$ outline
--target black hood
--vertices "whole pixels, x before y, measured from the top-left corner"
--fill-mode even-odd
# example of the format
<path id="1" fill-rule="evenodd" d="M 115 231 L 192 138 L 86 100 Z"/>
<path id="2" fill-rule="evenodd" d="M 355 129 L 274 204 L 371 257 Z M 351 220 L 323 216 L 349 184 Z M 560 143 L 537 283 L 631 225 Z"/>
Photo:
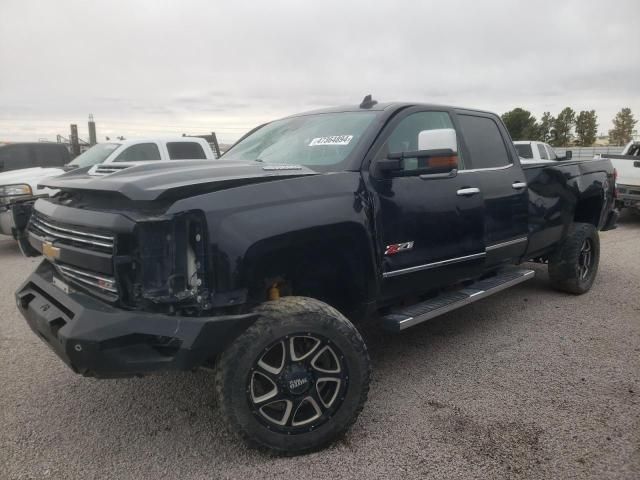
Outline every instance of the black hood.
<path id="1" fill-rule="evenodd" d="M 40 185 L 65 191 L 86 191 L 118 193 L 131 200 L 142 201 L 181 197 L 230 188 L 243 185 L 301 176 L 314 175 L 318 173 L 305 167 L 294 165 L 272 165 L 259 162 L 247 162 L 216 160 L 200 160 L 196 161 L 171 161 L 137 165 L 103 176 L 90 175 L 85 168 L 47 179 Z"/>

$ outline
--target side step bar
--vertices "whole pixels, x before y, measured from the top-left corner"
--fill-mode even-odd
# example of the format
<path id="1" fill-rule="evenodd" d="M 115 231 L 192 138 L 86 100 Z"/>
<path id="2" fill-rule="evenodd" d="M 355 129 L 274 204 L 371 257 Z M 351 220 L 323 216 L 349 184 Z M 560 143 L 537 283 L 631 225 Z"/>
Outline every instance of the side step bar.
<path id="1" fill-rule="evenodd" d="M 480 280 L 459 290 L 446 292 L 428 300 L 413 305 L 401 307 L 382 317 L 382 324 L 384 329 L 393 332 L 398 332 L 453 310 L 481 299 L 530 279 L 534 277 L 534 270 L 522 269 L 509 269 L 500 272 L 495 276 Z"/>

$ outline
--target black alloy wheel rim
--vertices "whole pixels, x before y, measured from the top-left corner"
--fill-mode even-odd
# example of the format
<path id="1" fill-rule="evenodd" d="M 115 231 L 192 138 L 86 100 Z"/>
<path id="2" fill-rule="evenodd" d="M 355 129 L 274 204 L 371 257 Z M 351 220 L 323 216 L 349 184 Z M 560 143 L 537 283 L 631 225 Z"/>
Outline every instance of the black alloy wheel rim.
<path id="1" fill-rule="evenodd" d="M 585 239 L 581 247 L 578 262 L 578 271 L 580 280 L 586 279 L 592 270 L 594 258 L 593 253 L 593 244 L 591 239 Z"/>
<path id="2" fill-rule="evenodd" d="M 296 333 L 279 339 L 264 349 L 254 363 L 247 380 L 247 393 L 249 404 L 254 415 L 267 429 L 289 434 L 305 433 L 316 429 L 329 420 L 336 413 L 343 401 L 348 385 L 349 378 L 344 356 L 334 343 L 322 336 L 310 333 Z"/>

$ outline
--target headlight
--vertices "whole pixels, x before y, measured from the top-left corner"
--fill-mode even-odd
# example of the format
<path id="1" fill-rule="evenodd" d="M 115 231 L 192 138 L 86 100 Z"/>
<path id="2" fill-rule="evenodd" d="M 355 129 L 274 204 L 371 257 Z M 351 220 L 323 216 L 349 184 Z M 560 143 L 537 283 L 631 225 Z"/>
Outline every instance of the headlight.
<path id="1" fill-rule="evenodd" d="M 26 184 L 18 184 L 16 185 L 0 186 L 0 196 L 5 197 L 11 197 L 18 196 L 31 195 L 32 191 L 30 186 Z"/>
<path id="2" fill-rule="evenodd" d="M 0 204 L 8 204 L 13 198 L 25 196 L 30 196 L 32 193 L 31 187 L 26 184 L 18 184 L 14 185 L 0 186 Z"/>

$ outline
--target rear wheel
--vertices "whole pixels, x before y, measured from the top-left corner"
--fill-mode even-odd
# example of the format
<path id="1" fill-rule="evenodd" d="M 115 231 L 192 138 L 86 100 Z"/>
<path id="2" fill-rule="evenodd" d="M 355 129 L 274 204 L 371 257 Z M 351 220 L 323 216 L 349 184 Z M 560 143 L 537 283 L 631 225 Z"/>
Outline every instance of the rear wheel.
<path id="1" fill-rule="evenodd" d="M 335 309 L 317 300 L 301 297 L 287 297 L 266 303 L 257 308 L 261 317 L 223 353 L 218 363 L 216 378 L 216 386 L 223 415 L 230 429 L 252 444 L 278 453 L 295 454 L 321 448 L 344 433 L 356 419 L 366 400 L 369 386 L 370 366 L 365 344 L 355 327 Z"/>
<path id="2" fill-rule="evenodd" d="M 599 263 L 600 249 L 599 238 L 597 230 L 592 224 L 584 223 L 574 223 L 570 228 L 567 237 L 561 246 L 549 259 L 549 276 L 553 287 L 559 290 L 577 294 L 586 293 L 591 288 L 596 277 Z"/>

